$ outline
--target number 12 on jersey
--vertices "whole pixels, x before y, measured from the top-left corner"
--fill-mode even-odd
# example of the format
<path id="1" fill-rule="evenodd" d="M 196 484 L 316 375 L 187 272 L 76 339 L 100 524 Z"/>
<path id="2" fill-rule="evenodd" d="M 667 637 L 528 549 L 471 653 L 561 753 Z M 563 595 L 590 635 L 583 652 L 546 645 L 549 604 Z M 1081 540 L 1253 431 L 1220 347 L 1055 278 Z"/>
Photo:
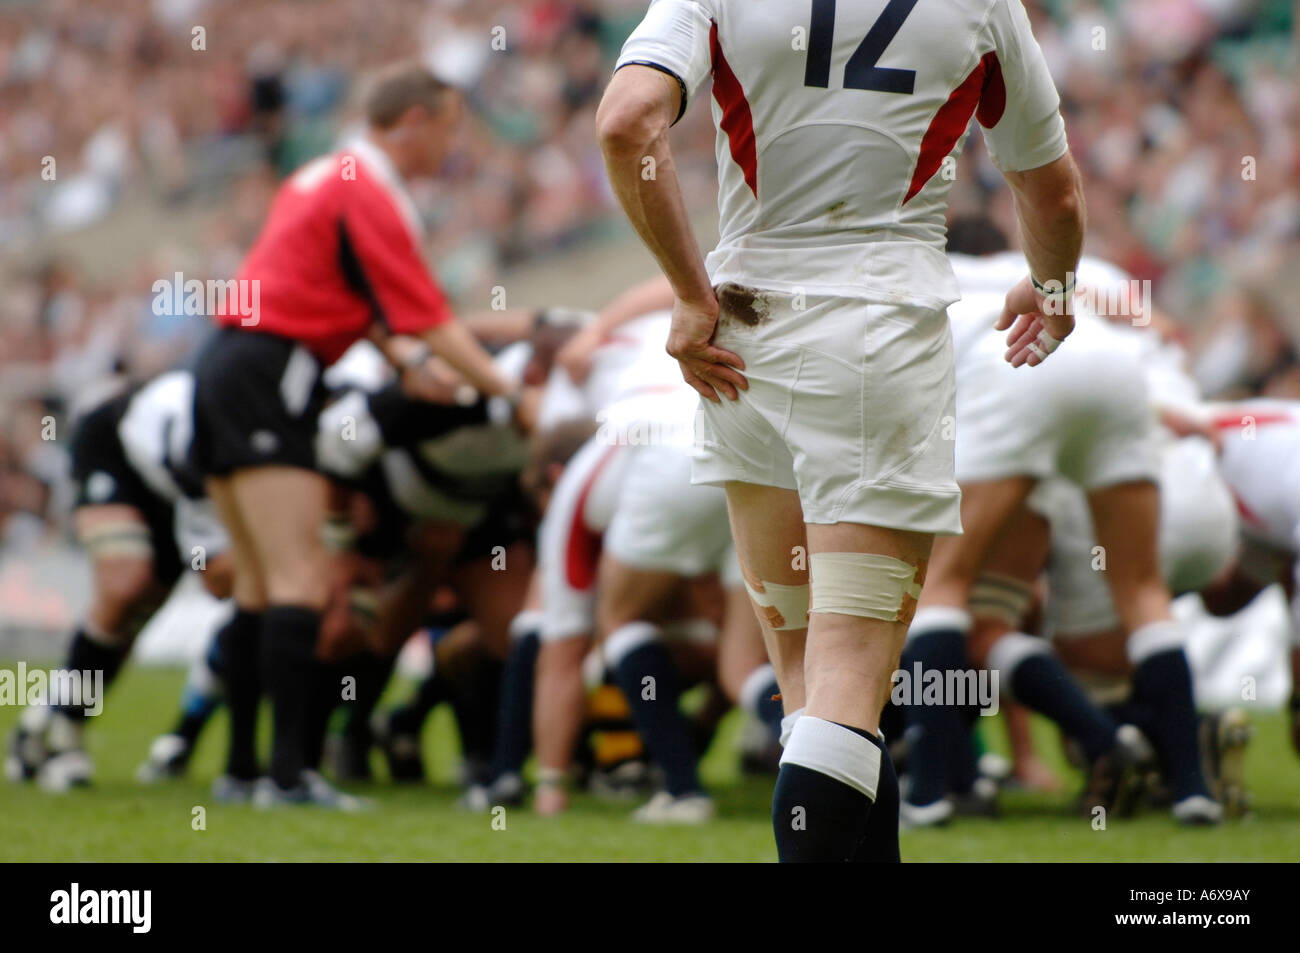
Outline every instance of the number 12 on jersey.
<path id="1" fill-rule="evenodd" d="M 916 71 L 882 67 L 876 65 L 916 4 L 918 0 L 888 0 L 884 9 L 844 67 L 844 88 L 859 89 L 911 95 L 914 90 Z M 805 86 L 827 88 L 829 83 L 837 0 L 812 0 L 812 14 L 809 35 L 809 45 L 805 74 Z"/>

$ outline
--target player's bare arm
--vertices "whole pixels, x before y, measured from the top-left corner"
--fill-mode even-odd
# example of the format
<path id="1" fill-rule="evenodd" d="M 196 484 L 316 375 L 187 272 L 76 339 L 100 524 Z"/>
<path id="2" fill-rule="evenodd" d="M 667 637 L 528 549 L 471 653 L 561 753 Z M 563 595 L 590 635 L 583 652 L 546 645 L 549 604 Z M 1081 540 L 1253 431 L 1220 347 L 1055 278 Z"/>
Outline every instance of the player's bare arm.
<path id="1" fill-rule="evenodd" d="M 563 368 L 576 383 L 582 383 L 590 374 L 594 352 L 611 332 L 620 326 L 654 311 L 671 309 L 676 301 L 673 287 L 661 273 L 615 296 L 598 314 L 596 319 L 576 333 L 557 353 L 556 363 Z"/>
<path id="2" fill-rule="evenodd" d="M 676 295 L 668 351 L 680 362 L 685 380 L 705 398 L 717 402 L 723 396 L 734 400 L 747 386 L 740 357 L 710 343 L 717 323 L 718 303 L 688 218 L 666 133 L 680 109 L 681 91 L 676 81 L 660 70 L 633 64 L 617 70 L 602 100 L 595 121 L 610 183 L 631 223 L 663 269 Z"/>
<path id="3" fill-rule="evenodd" d="M 1037 365 L 1073 330 L 1074 322 L 1069 305 L 1074 274 L 1081 252 L 1086 220 L 1086 212 L 1080 176 L 1069 152 L 1054 161 L 1033 170 L 1003 173 L 1013 193 L 1023 249 L 1032 272 L 1008 293 L 1005 308 L 996 326 L 1000 330 L 1009 330 L 1006 358 L 1013 366 Z"/>

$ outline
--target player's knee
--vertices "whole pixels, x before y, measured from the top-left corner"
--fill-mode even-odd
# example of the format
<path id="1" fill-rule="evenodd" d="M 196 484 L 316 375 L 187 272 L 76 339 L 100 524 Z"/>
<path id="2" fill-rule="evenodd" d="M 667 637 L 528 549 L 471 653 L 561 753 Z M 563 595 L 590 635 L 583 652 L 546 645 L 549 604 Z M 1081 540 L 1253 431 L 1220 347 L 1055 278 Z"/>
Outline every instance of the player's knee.
<path id="1" fill-rule="evenodd" d="M 234 593 L 234 572 L 233 561 L 229 554 L 220 554 L 209 559 L 205 569 L 199 573 L 203 585 L 206 591 L 216 599 L 223 600 L 228 598 Z"/>
<path id="2" fill-rule="evenodd" d="M 811 600 L 809 611 L 813 613 L 832 613 L 890 622 L 910 623 L 925 580 L 926 562 L 921 560 L 914 564 L 890 556 L 868 553 L 815 553 L 810 556 Z"/>
<path id="3" fill-rule="evenodd" d="M 145 603 L 153 593 L 155 580 L 151 555 L 123 555 L 101 556 L 95 559 L 95 598 L 96 614 L 106 628 L 117 629 Z"/>
<path id="4" fill-rule="evenodd" d="M 798 585 L 780 584 L 754 577 L 746 570 L 744 584 L 759 617 L 768 628 L 775 632 L 802 630 L 807 627 L 810 607 L 810 586 L 806 583 Z"/>
<path id="5" fill-rule="evenodd" d="M 967 640 L 968 653 L 973 663 L 982 667 L 992 646 L 1003 636 L 1019 629 L 1033 601 L 1033 588 L 1031 583 L 1011 577 L 992 573 L 983 573 L 975 580 L 968 603 L 968 609 L 974 621 Z"/>

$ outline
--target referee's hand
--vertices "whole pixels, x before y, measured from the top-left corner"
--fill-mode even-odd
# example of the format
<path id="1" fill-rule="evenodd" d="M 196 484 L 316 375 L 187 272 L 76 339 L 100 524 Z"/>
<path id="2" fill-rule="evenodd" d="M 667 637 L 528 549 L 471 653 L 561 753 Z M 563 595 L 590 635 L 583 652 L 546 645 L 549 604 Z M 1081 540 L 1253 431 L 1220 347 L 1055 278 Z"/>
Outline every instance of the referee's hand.
<path id="1" fill-rule="evenodd" d="M 688 303 L 678 298 L 674 304 L 671 326 L 666 351 L 679 362 L 684 380 L 708 400 L 721 403 L 721 395 L 733 400 L 738 398 L 738 390 L 748 389 L 747 379 L 739 372 L 744 369 L 744 361 L 737 355 L 711 343 L 718 317 L 718 303 L 715 297 L 703 302 Z"/>
<path id="2" fill-rule="evenodd" d="M 1009 330 L 1007 338 L 1008 349 L 1003 357 L 1015 368 L 1024 365 L 1035 366 L 1043 362 L 1064 340 L 1073 331 L 1075 323 L 1071 306 L 1049 306 L 1049 302 L 1034 289 L 1030 276 L 1026 276 L 1008 292 L 1003 310 L 995 327 L 998 331 Z"/>

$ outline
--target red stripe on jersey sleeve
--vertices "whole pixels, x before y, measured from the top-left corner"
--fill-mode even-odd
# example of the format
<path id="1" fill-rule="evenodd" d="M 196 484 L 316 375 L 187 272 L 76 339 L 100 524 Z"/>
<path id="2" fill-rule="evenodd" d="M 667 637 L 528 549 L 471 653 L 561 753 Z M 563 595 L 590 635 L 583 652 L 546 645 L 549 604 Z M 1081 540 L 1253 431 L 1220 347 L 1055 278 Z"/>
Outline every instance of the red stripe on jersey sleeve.
<path id="1" fill-rule="evenodd" d="M 720 127 L 727 134 L 732 158 L 741 168 L 745 181 L 757 198 L 757 169 L 756 146 L 752 114 L 741 84 L 730 67 L 723 53 L 719 41 L 716 20 L 710 27 L 710 45 L 713 74 L 713 95 L 722 111 Z"/>
<path id="2" fill-rule="evenodd" d="M 921 148 L 909 189 L 903 201 L 904 205 L 919 192 L 940 168 L 945 157 L 949 155 L 964 132 L 972 116 L 979 110 L 978 119 L 986 127 L 991 127 L 999 121 L 1005 108 L 1006 91 L 998 59 L 995 52 L 989 52 L 982 57 L 978 65 L 954 91 L 936 113 L 922 140 Z"/>

